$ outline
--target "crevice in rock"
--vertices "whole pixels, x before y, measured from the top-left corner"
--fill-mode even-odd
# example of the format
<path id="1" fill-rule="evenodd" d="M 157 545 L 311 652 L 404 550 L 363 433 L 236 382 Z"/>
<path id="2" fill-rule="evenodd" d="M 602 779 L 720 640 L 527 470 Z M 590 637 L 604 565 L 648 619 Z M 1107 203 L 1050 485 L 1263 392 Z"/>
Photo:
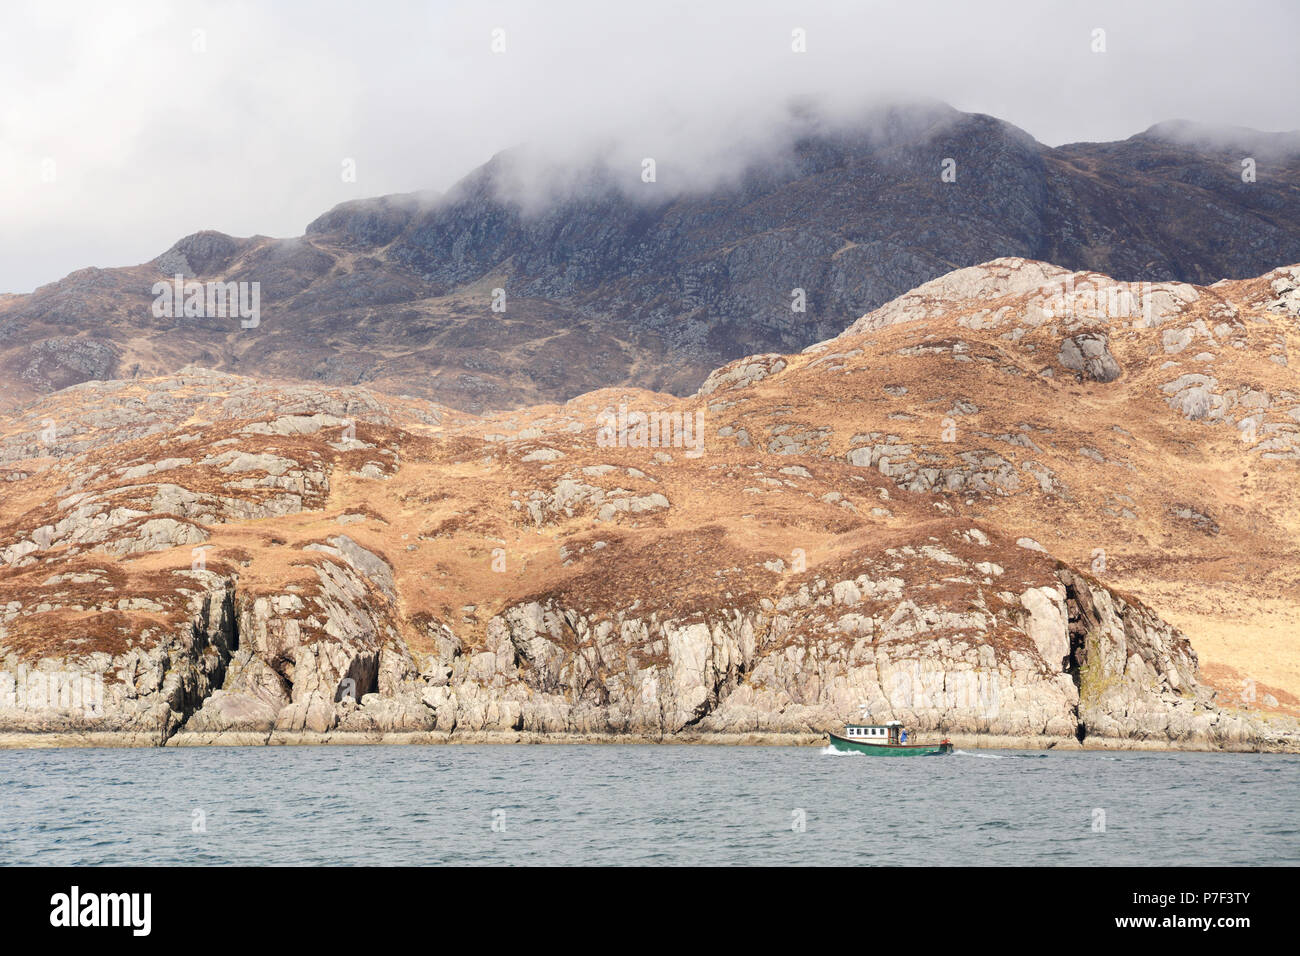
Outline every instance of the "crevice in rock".
<path id="1" fill-rule="evenodd" d="M 340 702 L 347 696 L 353 696 L 354 701 L 358 703 L 368 694 L 379 692 L 378 679 L 378 655 L 371 657 L 358 653 L 351 661 L 347 670 L 342 676 L 333 696 L 334 703 Z M 348 681 L 352 681 L 352 686 L 348 687 Z"/>
<path id="2" fill-rule="evenodd" d="M 1083 742 L 1087 735 L 1087 728 L 1081 713 L 1082 697 L 1082 670 L 1087 661 L 1088 649 L 1087 641 L 1088 623 L 1085 619 L 1073 579 L 1067 575 L 1060 576 L 1066 590 L 1067 630 L 1069 641 L 1069 652 L 1063 661 L 1063 670 L 1069 674 L 1079 694 L 1078 702 L 1075 707 L 1076 731 L 1075 736 L 1079 742 Z"/>
<path id="3" fill-rule="evenodd" d="M 229 646 L 231 655 L 240 648 L 240 620 L 235 603 L 235 589 L 233 583 L 227 590 L 226 601 L 229 605 L 223 612 L 228 614 L 231 623 L 230 632 L 231 637 Z"/>
<path id="4" fill-rule="evenodd" d="M 222 686 L 231 657 L 238 644 L 238 615 L 236 609 L 234 581 L 227 581 L 220 592 L 210 590 L 201 604 L 197 615 L 190 625 L 190 641 L 187 658 L 173 662 L 168 651 L 169 666 L 164 674 L 164 686 L 174 673 L 177 679 L 167 704 L 168 712 L 159 729 L 159 744 L 163 745 L 182 728 L 194 713 L 201 709 L 210 695 Z"/>
<path id="5" fill-rule="evenodd" d="M 714 693 L 710 693 L 706 698 L 704 702 L 697 707 L 695 713 L 691 718 L 684 722 L 678 732 L 684 731 L 692 728 L 699 724 L 702 720 L 710 714 L 713 709 L 714 703 Z"/>
<path id="6" fill-rule="evenodd" d="M 735 662 L 724 672 L 720 672 L 716 665 L 717 644 L 712 642 L 712 629 L 710 629 L 711 637 L 708 665 L 715 677 L 708 691 L 705 700 L 697 707 L 692 717 L 682 724 L 677 732 L 685 731 L 696 726 L 719 707 L 729 693 L 746 680 L 748 671 L 743 660 Z"/>

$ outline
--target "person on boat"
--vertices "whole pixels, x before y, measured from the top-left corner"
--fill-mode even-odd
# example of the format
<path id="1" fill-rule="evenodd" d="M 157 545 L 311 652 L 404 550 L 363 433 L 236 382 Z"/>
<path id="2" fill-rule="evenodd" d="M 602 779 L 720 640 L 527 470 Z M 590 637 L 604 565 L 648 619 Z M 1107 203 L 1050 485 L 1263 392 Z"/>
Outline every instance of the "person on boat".
<path id="1" fill-rule="evenodd" d="M 902 730 L 900 733 L 900 744 L 906 744 L 908 739 L 906 731 Z"/>

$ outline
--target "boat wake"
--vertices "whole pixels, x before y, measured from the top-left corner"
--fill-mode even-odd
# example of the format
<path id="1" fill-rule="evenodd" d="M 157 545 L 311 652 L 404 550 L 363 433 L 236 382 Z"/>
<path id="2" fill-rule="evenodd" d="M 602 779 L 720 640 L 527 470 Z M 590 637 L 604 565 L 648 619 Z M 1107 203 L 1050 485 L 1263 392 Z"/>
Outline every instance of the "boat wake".
<path id="1" fill-rule="evenodd" d="M 1013 759 L 1019 755 L 1003 754 L 997 754 L 979 753 L 956 749 L 952 754 L 963 756 L 985 759 Z"/>
<path id="2" fill-rule="evenodd" d="M 851 751 L 841 751 L 830 745 L 828 745 L 820 750 L 820 754 L 841 757 L 860 757 L 866 755 L 859 752 Z"/>

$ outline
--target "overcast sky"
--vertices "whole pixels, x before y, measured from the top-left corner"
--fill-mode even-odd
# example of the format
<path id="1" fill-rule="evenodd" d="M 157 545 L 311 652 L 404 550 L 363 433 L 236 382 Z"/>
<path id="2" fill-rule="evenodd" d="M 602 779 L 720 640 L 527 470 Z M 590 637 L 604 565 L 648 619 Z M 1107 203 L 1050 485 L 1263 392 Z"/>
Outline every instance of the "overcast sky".
<path id="1" fill-rule="evenodd" d="M 814 96 L 833 109 L 849 109 L 867 97 L 924 96 L 1012 121 L 1046 143 L 1125 138 L 1161 120 L 1179 118 L 1276 130 L 1300 128 L 1300 4 L 1293 2 L 939 2 L 704 0 L 497 2 L 334 2 L 310 0 L 248 2 L 5 0 L 0 25 L 0 291 L 25 292 L 81 267 L 135 264 L 153 258 L 182 236 L 206 227 L 237 235 L 297 236 L 321 211 L 349 198 L 446 187 L 503 148 L 525 141 L 579 151 L 590 141 L 621 136 L 653 156 L 690 149 L 697 164 L 717 163 L 729 154 L 737 116 L 758 124 L 792 96 Z M 792 30 L 806 30 L 806 53 L 792 52 Z M 1105 53 L 1092 52 L 1096 28 L 1105 30 Z M 505 52 L 492 51 L 495 29 L 504 31 Z M 355 182 L 344 181 L 344 160 L 355 161 Z"/>

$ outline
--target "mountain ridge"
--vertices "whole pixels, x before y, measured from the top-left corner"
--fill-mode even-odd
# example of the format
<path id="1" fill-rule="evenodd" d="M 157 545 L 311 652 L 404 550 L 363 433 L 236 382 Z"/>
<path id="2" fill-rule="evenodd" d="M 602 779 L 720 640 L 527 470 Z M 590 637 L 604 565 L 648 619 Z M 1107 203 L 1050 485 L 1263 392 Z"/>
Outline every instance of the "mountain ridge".
<path id="1" fill-rule="evenodd" d="M 953 268 L 1015 254 L 1135 280 L 1208 282 L 1261 274 L 1280 262 L 1300 261 L 1300 157 L 1262 164 L 1257 182 L 1247 184 L 1222 155 L 1139 135 L 1113 143 L 1044 147 L 1025 132 L 993 117 L 920 107 L 882 112 L 847 130 L 815 119 L 791 126 L 791 139 L 770 163 L 702 194 L 639 181 L 639 164 L 591 183 L 569 170 L 596 193 L 527 210 L 497 197 L 495 183 L 516 154 L 501 153 L 441 196 L 409 194 L 341 203 L 312 222 L 302 238 L 240 238 L 195 232 L 150 262 L 129 268 L 80 270 L 31 294 L 0 299 L 0 399 L 8 406 L 77 381 L 164 373 L 194 362 L 268 377 L 375 386 L 474 411 L 560 400 L 603 385 L 635 385 L 682 394 L 691 393 L 716 365 L 747 354 L 794 350 L 839 333 L 852 319 Z M 263 320 L 256 330 L 218 319 L 162 320 L 150 314 L 153 284 L 179 272 L 194 279 L 260 283 Z M 956 182 L 940 181 L 944 159 L 956 160 Z M 804 290 L 805 312 L 791 310 L 796 289 Z M 504 290 L 504 312 L 493 311 L 494 289 Z"/>

